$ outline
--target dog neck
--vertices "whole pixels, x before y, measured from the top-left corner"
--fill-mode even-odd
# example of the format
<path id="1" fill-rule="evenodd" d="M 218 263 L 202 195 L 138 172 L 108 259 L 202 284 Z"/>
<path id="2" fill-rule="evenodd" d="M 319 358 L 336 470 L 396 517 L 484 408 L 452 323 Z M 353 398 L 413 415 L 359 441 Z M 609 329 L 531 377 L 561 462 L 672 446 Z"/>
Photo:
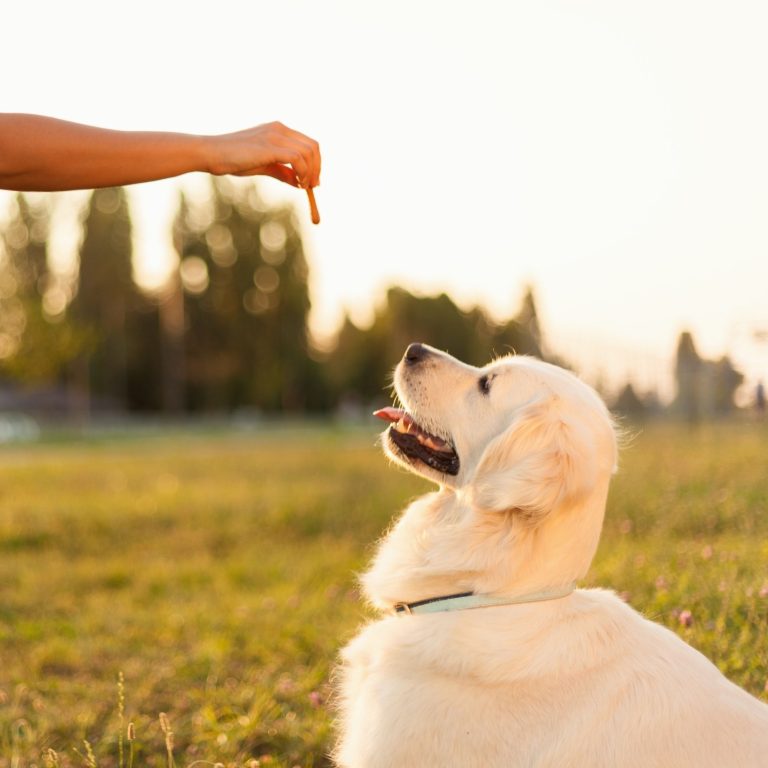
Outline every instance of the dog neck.
<path id="1" fill-rule="evenodd" d="M 559 590 L 584 576 L 597 543 L 607 487 L 588 500 L 591 511 L 583 508 L 562 511 L 558 521 L 546 519 L 533 528 L 513 515 L 476 513 L 460 493 L 447 489 L 421 497 L 411 504 L 380 545 L 371 567 L 361 580 L 365 594 L 373 605 L 382 610 L 391 610 L 397 604 L 412 604 L 442 596 L 493 596 L 516 602 L 527 595 Z"/>

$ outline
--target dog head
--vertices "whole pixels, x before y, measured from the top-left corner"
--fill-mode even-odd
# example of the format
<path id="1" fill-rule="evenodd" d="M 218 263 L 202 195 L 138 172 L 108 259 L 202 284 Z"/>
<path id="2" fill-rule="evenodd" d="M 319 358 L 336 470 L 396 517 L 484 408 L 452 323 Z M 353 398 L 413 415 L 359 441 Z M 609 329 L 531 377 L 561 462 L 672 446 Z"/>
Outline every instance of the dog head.
<path id="1" fill-rule="evenodd" d="M 508 356 L 479 369 L 423 344 L 411 344 L 395 370 L 395 390 L 403 408 L 386 408 L 376 414 L 392 423 L 383 438 L 386 453 L 398 463 L 442 486 L 441 498 L 449 498 L 452 512 L 422 517 L 408 535 L 421 537 L 410 561 L 411 572 L 425 573 L 432 567 L 476 576 L 452 587 L 479 589 L 502 589 L 527 570 L 533 585 L 560 583 L 582 576 L 589 566 L 599 538 L 609 481 L 617 462 L 617 445 L 614 427 L 605 405 L 593 390 L 568 371 L 530 357 Z M 502 540 L 514 546 L 517 557 L 500 568 L 492 566 Z M 392 548 L 402 550 L 409 545 L 402 540 Z M 396 539 L 401 535 L 395 529 L 389 537 Z"/>
<path id="2" fill-rule="evenodd" d="M 533 520 L 588 491 L 601 472 L 610 474 L 616 464 L 616 443 L 611 419 L 602 401 L 591 388 L 562 368 L 528 357 L 506 356 L 480 369 L 464 364 L 447 354 L 422 344 L 411 344 L 396 369 L 394 378 L 396 395 L 405 408 L 388 408 L 376 413 L 393 424 L 384 434 L 384 449 L 398 464 L 454 490 L 471 487 L 472 498 L 479 507 L 496 511 L 515 510 Z"/>

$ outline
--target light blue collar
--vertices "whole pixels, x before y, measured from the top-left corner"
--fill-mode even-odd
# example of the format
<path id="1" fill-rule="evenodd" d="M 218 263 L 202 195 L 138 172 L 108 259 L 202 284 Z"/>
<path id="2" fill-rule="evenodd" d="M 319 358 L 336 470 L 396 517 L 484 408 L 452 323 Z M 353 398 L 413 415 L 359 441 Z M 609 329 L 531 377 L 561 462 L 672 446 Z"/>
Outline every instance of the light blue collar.
<path id="1" fill-rule="evenodd" d="M 562 587 L 543 590 L 516 596 L 497 596 L 468 593 L 464 593 L 406 603 L 398 603 L 393 606 L 394 612 L 399 615 L 432 613 L 471 609 L 497 606 L 540 602 L 562 598 L 571 594 L 575 588 L 575 582 Z"/>

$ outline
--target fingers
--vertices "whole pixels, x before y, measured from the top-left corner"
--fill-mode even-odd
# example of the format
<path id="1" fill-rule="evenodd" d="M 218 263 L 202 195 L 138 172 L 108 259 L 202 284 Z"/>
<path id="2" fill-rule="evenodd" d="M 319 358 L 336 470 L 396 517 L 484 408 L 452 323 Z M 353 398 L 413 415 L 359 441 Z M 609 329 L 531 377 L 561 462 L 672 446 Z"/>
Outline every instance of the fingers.
<path id="1" fill-rule="evenodd" d="M 287 157 L 281 162 L 287 162 L 292 165 L 299 179 L 300 185 L 305 188 L 318 186 L 320 182 L 321 158 L 319 144 L 313 139 L 280 123 L 274 123 L 269 125 L 273 132 L 273 140 L 277 146 L 281 148 Z"/>
<path id="2" fill-rule="evenodd" d="M 307 164 L 308 170 L 307 187 L 312 187 L 319 186 L 320 182 L 321 160 L 320 148 L 318 142 L 300 133 L 287 129 L 291 134 L 295 141 L 299 143 L 303 149 L 302 156 Z"/>
<path id="3" fill-rule="evenodd" d="M 319 146 L 316 141 L 278 122 L 273 122 L 234 133 L 217 136 L 205 137 L 202 146 L 204 153 L 202 168 L 216 175 L 230 174 L 244 176 L 264 173 L 286 183 L 307 189 L 319 185 L 321 160 Z"/>

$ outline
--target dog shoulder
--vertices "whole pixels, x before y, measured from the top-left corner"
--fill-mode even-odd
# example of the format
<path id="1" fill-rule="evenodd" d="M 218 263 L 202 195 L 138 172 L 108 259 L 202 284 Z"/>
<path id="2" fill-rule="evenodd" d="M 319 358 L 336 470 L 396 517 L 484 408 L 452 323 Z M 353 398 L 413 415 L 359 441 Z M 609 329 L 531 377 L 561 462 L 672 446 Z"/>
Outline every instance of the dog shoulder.
<path id="1" fill-rule="evenodd" d="M 732 765 L 757 767 L 768 764 L 768 706 L 728 680 L 710 660 L 668 628 L 643 616 L 612 593 L 604 590 L 584 590 L 583 610 L 598 609 L 602 617 L 600 624 L 611 628 L 608 636 L 620 653 L 612 655 L 614 661 L 610 666 L 612 684 L 621 694 L 612 714 L 610 728 L 605 730 L 625 745 L 633 743 L 637 733 L 654 734 L 654 740 L 636 744 L 637 754 L 645 754 L 649 765 L 657 749 L 659 759 L 670 761 L 672 755 L 677 755 L 675 765 L 717 766 Z"/>

